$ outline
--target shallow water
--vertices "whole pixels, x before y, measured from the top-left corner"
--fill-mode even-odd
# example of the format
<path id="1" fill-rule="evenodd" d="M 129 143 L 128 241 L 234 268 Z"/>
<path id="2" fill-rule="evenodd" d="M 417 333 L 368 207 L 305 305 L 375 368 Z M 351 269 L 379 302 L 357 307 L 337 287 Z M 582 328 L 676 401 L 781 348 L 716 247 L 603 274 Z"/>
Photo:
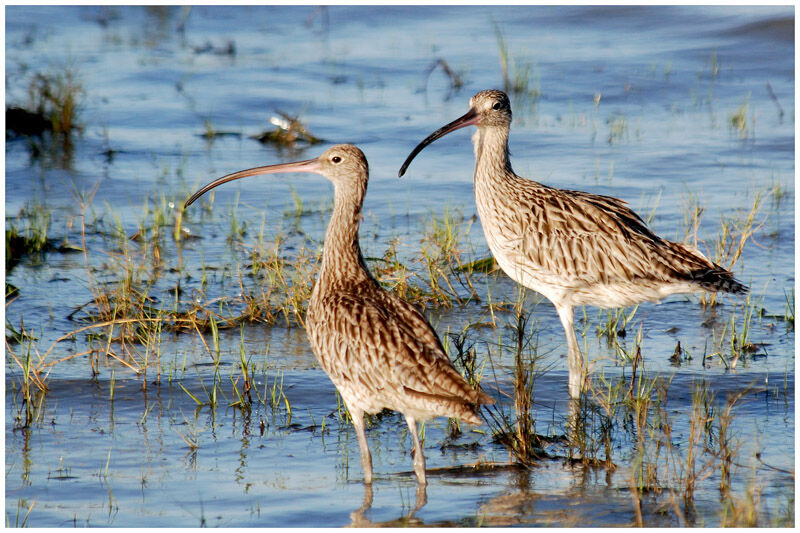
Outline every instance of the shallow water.
<path id="1" fill-rule="evenodd" d="M 418 156 L 403 179 L 395 177 L 409 150 L 430 132 L 464 113 L 474 91 L 503 85 L 495 26 L 501 29 L 517 72 L 526 71 L 530 94 L 513 94 L 512 156 L 516 172 L 554 186 L 625 198 L 665 238 L 684 239 L 686 203 L 693 197 L 705 209 L 697 237 L 700 249 L 711 255 L 724 218 L 739 218 L 763 192 L 758 228 L 733 270 L 751 289 L 752 316 L 748 339 L 757 349 L 731 369 L 713 354 L 733 323 L 742 331 L 745 301 L 724 296 L 720 306 L 705 309 L 693 295 L 640 306 L 621 343 L 629 350 L 640 327 L 647 375 L 672 378 L 667 403 L 676 444 L 685 442 L 693 389 L 705 379 L 723 403 L 726 396 L 748 389 L 735 414 L 735 437 L 742 443 L 731 485 L 741 495 L 757 478 L 763 503 L 762 522 L 777 521 L 793 483 L 794 453 L 794 327 L 783 319 L 794 288 L 794 13 L 792 7 L 457 7 L 342 7 L 132 8 L 11 6 L 6 9 L 6 103 L 24 105 L 31 74 L 72 65 L 85 88 L 79 115 L 85 127 L 69 151 L 45 144 L 38 154 L 27 139 L 6 140 L 6 226 L 31 201 L 51 211 L 51 233 L 60 241 L 81 242 L 79 210 L 73 194 L 97 187 L 86 222 L 132 235 L 161 198 L 176 205 L 209 179 L 246 167 L 314 157 L 332 143 L 355 142 L 369 157 L 371 177 L 360 238 L 366 256 L 381 257 L 394 237 L 400 258 L 418 257 L 423 234 L 444 208 L 473 217 L 472 151 L 466 130 L 442 138 Z M 317 365 L 301 328 L 268 327 L 257 324 L 220 332 L 224 400 L 218 409 L 198 408 L 188 392 L 202 399 L 214 382 L 214 367 L 198 335 L 163 333 L 160 382 L 142 391 L 142 378 L 115 361 L 103 362 L 94 381 L 86 355 L 52 366 L 38 423 L 15 429 L 21 377 L 6 350 L 6 522 L 35 526 L 109 525 L 118 526 L 209 525 L 250 526 L 378 524 L 503 525 L 626 525 L 636 523 L 629 486 L 635 448 L 624 428 L 614 434 L 616 471 L 583 470 L 560 460 L 544 461 L 529 470 L 510 468 L 459 470 L 460 465 L 509 460 L 507 449 L 480 433 L 468 432 L 451 444 L 444 419 L 426 423 L 425 443 L 430 477 L 426 504 L 418 509 L 406 428 L 398 415 L 385 416 L 368 431 L 377 479 L 367 507 L 353 429 L 340 420 L 334 387 Z M 333 188 L 316 175 L 238 181 L 216 190 L 212 210 L 188 209 L 183 224 L 198 239 L 164 242 L 161 267 L 149 292 L 160 302 L 169 302 L 169 291 L 179 283 L 187 299 L 198 293 L 208 300 L 241 290 L 235 275 L 260 232 L 268 242 L 277 231 L 287 235 L 286 251 L 320 247 Z M 6 275 L 20 293 L 6 308 L 7 330 L 25 325 L 44 352 L 58 337 L 83 325 L 69 316 L 92 298 L 83 254 L 51 251 L 41 261 L 26 257 Z M 537 432 L 563 434 L 567 410 L 563 331 L 551 304 L 529 294 L 527 302 L 538 353 L 549 370 L 536 380 Z M 485 298 L 513 298 L 517 287 L 501 274 L 477 278 L 481 302 L 427 310 L 439 333 L 460 332 L 470 323 L 491 321 Z M 280 379 L 292 411 L 258 402 L 248 414 L 232 406 L 230 378 L 236 376 L 241 341 L 266 395 Z M 290 149 L 261 144 L 249 137 L 266 129 L 278 110 L 297 116 L 326 144 Z M 594 374 L 620 378 L 630 374 L 606 339 L 594 334 L 603 314 L 587 307 L 584 343 Z M 486 382 L 508 390 L 512 360 L 496 346 L 509 340 L 508 316 L 499 313 L 498 327 L 469 330 L 480 354 L 495 352 L 496 375 Z M 118 243 L 100 232 L 88 233 L 87 247 L 96 282 L 113 281 Z M 721 500 L 715 471 L 697 488 L 695 525 L 719 524 Z M 659 494 L 641 506 L 648 525 L 681 525 Z M 478 221 L 467 228 L 467 260 L 489 255 Z M 442 71 L 425 72 L 440 57 L 462 76 L 465 87 L 455 91 Z M 85 338 L 59 343 L 48 357 L 54 361 L 85 349 Z M 237 220 L 248 225 L 240 246 L 228 243 L 234 205 Z M 293 191 L 312 212 L 292 221 Z M 691 358 L 677 366 L 669 360 L 678 341 Z M 731 117 L 746 105 L 746 131 L 732 128 Z M 235 133 L 204 139 L 206 121 L 217 131 Z"/>

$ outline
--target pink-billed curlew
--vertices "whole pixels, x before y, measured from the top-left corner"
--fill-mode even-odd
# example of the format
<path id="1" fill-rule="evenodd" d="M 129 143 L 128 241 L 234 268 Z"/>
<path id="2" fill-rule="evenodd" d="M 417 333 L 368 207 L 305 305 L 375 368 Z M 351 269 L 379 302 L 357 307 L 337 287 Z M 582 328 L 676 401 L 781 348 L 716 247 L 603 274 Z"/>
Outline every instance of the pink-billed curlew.
<path id="1" fill-rule="evenodd" d="M 435 131 L 414 148 L 398 172 L 401 177 L 415 156 L 430 143 L 452 131 L 473 125 L 478 128 L 472 138 L 475 154 L 474 189 L 477 209 L 488 245 L 497 263 L 507 275 L 522 285 L 540 293 L 554 304 L 566 334 L 570 397 L 577 398 L 585 383 L 585 365 L 574 330 L 574 305 L 590 305 L 606 308 L 628 306 L 644 301 L 656 301 L 672 294 L 704 291 L 747 292 L 747 287 L 735 280 L 732 273 L 709 260 L 698 250 L 660 238 L 648 229 L 642 219 L 621 200 L 612 197 L 554 188 L 517 176 L 510 164 L 508 142 L 512 113 L 508 96 L 500 90 L 483 90 L 471 98 L 469 111 L 459 118 Z"/>
<path id="2" fill-rule="evenodd" d="M 306 319 L 306 329 L 311 346 L 321 365 L 339 391 L 352 419 L 358 439 L 365 482 L 372 483 L 372 463 L 365 432 L 364 413 L 378 413 L 385 407 L 402 413 L 408 425 L 414 447 L 413 467 L 420 484 L 426 484 L 425 460 L 418 436 L 416 422 L 437 416 L 459 418 L 471 424 L 482 424 L 478 409 L 479 404 L 491 404 L 495 401 L 484 393 L 471 387 L 451 364 L 436 333 L 422 314 L 409 303 L 382 289 L 369 271 L 362 255 L 358 238 L 362 207 L 368 181 L 368 163 L 361 150 L 351 145 L 335 145 L 315 159 L 254 168 L 227 175 L 209 183 L 187 200 L 185 207 L 214 187 L 233 180 L 256 175 L 292 172 L 311 172 L 321 174 L 334 184 L 334 207 L 325 237 L 320 270 L 309 303 Z"/>

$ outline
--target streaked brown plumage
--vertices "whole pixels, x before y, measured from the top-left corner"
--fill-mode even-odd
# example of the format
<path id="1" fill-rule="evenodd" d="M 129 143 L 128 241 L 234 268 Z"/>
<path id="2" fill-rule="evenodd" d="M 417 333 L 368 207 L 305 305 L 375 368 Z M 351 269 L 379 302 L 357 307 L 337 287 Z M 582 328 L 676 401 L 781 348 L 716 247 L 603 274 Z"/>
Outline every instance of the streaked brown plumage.
<path id="1" fill-rule="evenodd" d="M 358 241 L 358 232 L 362 206 L 368 180 L 368 163 L 361 150 L 351 145 L 338 145 L 329 149 L 318 158 L 300 162 L 254 168 L 225 176 L 206 185 L 186 202 L 187 206 L 208 190 L 228 181 L 254 175 L 293 171 L 320 173 L 335 185 L 334 207 L 325 238 L 320 271 L 307 310 L 306 327 L 311 346 L 321 365 L 339 391 L 350 413 L 358 438 L 366 484 L 372 481 L 371 455 L 367 446 L 363 415 L 387 408 L 398 411 L 404 415 L 414 442 L 414 469 L 420 483 L 426 483 L 424 457 L 417 433 L 416 421 L 438 416 L 459 418 L 471 424 L 482 424 L 476 406 L 495 402 L 491 397 L 471 387 L 451 364 L 436 333 L 421 313 L 407 302 L 382 289 L 366 267 Z"/>
<path id="2" fill-rule="evenodd" d="M 508 95 L 496 89 L 478 92 L 470 101 L 470 110 L 464 115 L 433 133 L 415 147 L 400 169 L 401 177 L 412 160 L 425 146 L 450 132 L 471 125 L 478 126 L 472 138 L 476 161 L 474 179 L 476 204 L 488 245 L 500 267 L 513 279 L 547 297 L 555 306 L 566 333 L 568 348 L 569 388 L 571 397 L 577 397 L 584 384 L 585 366 L 573 328 L 573 308 L 577 305 L 592 305 L 600 307 L 621 307 L 644 301 L 656 301 L 671 294 L 704 291 L 746 292 L 747 288 L 734 279 L 732 273 L 710 261 L 698 250 L 662 239 L 649 230 L 639 216 L 627 207 L 624 201 L 612 197 L 554 188 L 517 176 L 509 160 L 508 139 L 512 115 Z"/>

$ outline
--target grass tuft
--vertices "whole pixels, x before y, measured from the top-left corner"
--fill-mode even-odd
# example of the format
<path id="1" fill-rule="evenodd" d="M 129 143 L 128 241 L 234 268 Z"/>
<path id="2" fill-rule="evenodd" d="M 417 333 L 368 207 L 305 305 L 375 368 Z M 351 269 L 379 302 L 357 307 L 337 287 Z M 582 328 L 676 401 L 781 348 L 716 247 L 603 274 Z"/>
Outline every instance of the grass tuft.
<path id="1" fill-rule="evenodd" d="M 500 64 L 502 71 L 505 92 L 519 98 L 518 103 L 523 104 L 527 103 L 534 104 L 541 97 L 540 78 L 535 66 L 529 58 L 512 55 L 504 34 L 499 25 L 495 21 L 494 30 L 499 52 Z"/>

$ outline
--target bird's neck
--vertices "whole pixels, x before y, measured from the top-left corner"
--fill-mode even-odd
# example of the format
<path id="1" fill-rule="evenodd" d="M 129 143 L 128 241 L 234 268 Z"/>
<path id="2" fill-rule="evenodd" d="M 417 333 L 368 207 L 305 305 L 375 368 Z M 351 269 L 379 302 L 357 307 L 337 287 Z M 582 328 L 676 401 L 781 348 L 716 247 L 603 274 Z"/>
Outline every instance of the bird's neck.
<path id="1" fill-rule="evenodd" d="M 362 207 L 366 186 L 356 191 L 350 189 L 346 191 L 342 187 L 336 185 L 333 212 L 327 230 L 323 247 L 322 262 L 317 286 L 341 285 L 347 283 L 358 283 L 371 278 L 361 252 L 358 236 Z"/>
<path id="2" fill-rule="evenodd" d="M 506 176 L 514 176 L 509 157 L 508 141 L 509 133 L 508 128 L 494 127 L 478 127 L 472 138 L 476 160 L 475 171 L 475 181 L 482 180 L 500 179 Z"/>

